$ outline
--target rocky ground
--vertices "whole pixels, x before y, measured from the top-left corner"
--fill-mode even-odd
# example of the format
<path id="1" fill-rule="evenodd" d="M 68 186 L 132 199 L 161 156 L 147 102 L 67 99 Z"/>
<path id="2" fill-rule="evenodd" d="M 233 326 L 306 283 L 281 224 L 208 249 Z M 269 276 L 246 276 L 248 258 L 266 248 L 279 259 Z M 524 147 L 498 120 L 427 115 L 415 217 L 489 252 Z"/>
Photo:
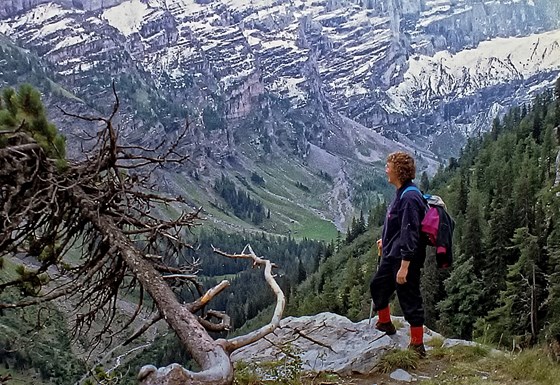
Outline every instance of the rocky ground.
<path id="1" fill-rule="evenodd" d="M 447 374 L 446 368 L 450 365 L 444 360 L 431 358 L 429 355 L 427 358 L 421 360 L 417 368 L 410 370 L 397 369 L 389 373 L 372 373 L 368 375 L 362 375 L 356 374 L 348 376 L 331 376 L 311 375 L 306 378 L 306 383 L 314 385 L 332 385 L 336 384 L 345 385 L 402 385 L 408 383 L 416 383 L 423 380 L 427 380 L 436 379 L 443 375 Z"/>
<path id="2" fill-rule="evenodd" d="M 302 371 L 310 372 L 305 381 L 310 384 L 350 384 L 361 385 L 384 384 L 399 384 L 433 379 L 446 374 L 449 363 L 430 346 L 430 341 L 436 339 L 443 348 L 461 345 L 476 346 L 473 342 L 445 338 L 426 328 L 424 336 L 428 353 L 427 357 L 418 361 L 415 368 L 404 367 L 406 370 L 396 367 L 384 373 L 379 369 L 383 364 L 382 359 L 390 352 L 400 351 L 406 348 L 409 342 L 408 325 L 401 317 L 393 317 L 393 321 L 398 329 L 397 334 L 388 336 L 374 328 L 376 318 L 355 323 L 342 316 L 330 313 L 321 313 L 314 316 L 297 317 L 289 317 L 281 321 L 280 327 L 271 335 L 234 353 L 232 359 L 237 362 L 262 363 L 287 360 L 300 367 Z M 481 372 L 482 377 L 486 374 Z"/>

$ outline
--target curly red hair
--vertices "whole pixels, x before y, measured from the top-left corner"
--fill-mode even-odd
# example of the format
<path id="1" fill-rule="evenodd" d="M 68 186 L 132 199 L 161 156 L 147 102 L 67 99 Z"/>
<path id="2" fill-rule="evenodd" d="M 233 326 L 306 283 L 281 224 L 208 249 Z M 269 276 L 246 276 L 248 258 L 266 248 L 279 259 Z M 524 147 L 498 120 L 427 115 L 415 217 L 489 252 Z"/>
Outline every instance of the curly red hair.
<path id="1" fill-rule="evenodd" d="M 409 180 L 413 180 L 416 176 L 416 168 L 414 158 L 410 154 L 401 151 L 397 151 L 390 154 L 387 158 L 387 162 L 392 164 L 396 172 L 398 178 L 401 183 L 403 183 Z"/>

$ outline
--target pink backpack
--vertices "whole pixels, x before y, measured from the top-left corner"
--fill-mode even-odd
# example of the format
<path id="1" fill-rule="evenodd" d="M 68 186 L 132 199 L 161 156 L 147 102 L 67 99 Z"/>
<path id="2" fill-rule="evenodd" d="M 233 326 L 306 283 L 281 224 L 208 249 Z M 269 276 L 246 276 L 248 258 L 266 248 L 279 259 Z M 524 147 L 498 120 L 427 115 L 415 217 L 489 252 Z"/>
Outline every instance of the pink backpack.
<path id="1" fill-rule="evenodd" d="M 415 186 L 409 186 L 402 192 L 401 197 L 408 191 L 416 191 L 422 195 L 423 199 L 427 205 L 427 210 L 421 224 L 421 232 L 424 234 L 427 244 L 436 248 L 436 259 L 437 267 L 442 268 L 447 268 L 451 266 L 453 261 L 452 252 L 452 241 L 454 228 L 455 224 L 453 220 L 447 212 L 445 203 L 438 195 L 424 194 Z"/>

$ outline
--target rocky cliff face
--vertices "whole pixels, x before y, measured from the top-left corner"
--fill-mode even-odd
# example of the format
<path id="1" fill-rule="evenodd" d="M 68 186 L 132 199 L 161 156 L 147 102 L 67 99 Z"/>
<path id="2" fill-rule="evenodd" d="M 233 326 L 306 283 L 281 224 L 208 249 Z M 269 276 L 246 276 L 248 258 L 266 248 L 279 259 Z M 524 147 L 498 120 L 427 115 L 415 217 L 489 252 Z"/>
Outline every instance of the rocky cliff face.
<path id="1" fill-rule="evenodd" d="M 549 82 L 558 72 L 558 34 L 520 38 L 560 28 L 560 6 L 556 0 L 481 1 L 477 0 L 353 0 L 254 2 L 174 0 L 12 0 L 0 4 L 0 31 L 42 56 L 65 76 L 78 93 L 85 89 L 90 92 L 92 79 L 131 71 L 154 80 L 154 86 L 163 94 L 170 93 L 184 100 L 183 105 L 197 105 L 200 110 L 206 105 L 220 104 L 220 114 L 230 121 L 245 119 L 264 105 L 257 101 L 261 95 L 272 95 L 290 103 L 291 108 L 311 110 L 320 119 L 341 114 L 377 131 L 387 132 L 398 131 L 411 135 L 434 135 L 443 131 L 473 131 L 489 106 L 500 101 L 499 89 L 515 90 L 527 84 Z M 529 60 L 539 63 L 529 70 L 521 57 L 516 61 L 514 56 L 521 47 L 536 50 Z M 466 63 L 449 62 L 466 51 L 481 60 Z M 492 52 L 500 43 L 498 39 L 519 40 L 503 52 Z M 328 126 L 307 138 L 319 144 Z"/>
<path id="2" fill-rule="evenodd" d="M 0 5 L 0 16 L 4 17 L 17 15 L 27 11 L 39 5 L 44 4 L 52 3 L 52 0 L 4 0 Z M 54 2 L 68 8 L 74 8 L 89 11 L 94 11 L 115 6 L 128 0 L 58 0 Z"/>
<path id="3" fill-rule="evenodd" d="M 59 76 L 62 84 L 92 107 L 110 103 L 110 81 L 115 78 L 124 102 L 125 137 L 132 141 L 152 141 L 145 131 L 149 125 L 160 136 L 177 130 L 188 115 L 196 126 L 192 148 L 217 160 L 239 155 L 237 145 L 251 141 L 262 151 L 275 143 L 302 158 L 307 158 L 314 145 L 362 164 L 369 156 L 357 155 L 355 127 L 364 127 L 431 157 L 455 155 L 465 136 L 488 127 L 494 116 L 513 104 L 527 101 L 531 93 L 550 84 L 560 72 L 560 3 L 556 0 L 256 0 L 250 2 L 231 0 L 7 0 L 0 2 L 0 33 L 39 57 Z M 360 140 L 361 147 L 376 150 L 383 146 L 371 139 Z"/>

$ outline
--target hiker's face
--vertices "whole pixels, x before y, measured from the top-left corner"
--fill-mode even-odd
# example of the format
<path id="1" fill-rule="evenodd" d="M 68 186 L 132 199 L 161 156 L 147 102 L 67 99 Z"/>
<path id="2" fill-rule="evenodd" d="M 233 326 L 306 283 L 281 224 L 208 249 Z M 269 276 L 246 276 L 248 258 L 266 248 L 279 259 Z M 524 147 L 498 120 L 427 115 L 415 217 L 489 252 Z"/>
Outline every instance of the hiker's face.
<path id="1" fill-rule="evenodd" d="M 385 171 L 387 175 L 388 179 L 388 182 L 398 187 L 399 183 L 398 175 L 397 174 L 393 163 L 387 161 Z"/>

